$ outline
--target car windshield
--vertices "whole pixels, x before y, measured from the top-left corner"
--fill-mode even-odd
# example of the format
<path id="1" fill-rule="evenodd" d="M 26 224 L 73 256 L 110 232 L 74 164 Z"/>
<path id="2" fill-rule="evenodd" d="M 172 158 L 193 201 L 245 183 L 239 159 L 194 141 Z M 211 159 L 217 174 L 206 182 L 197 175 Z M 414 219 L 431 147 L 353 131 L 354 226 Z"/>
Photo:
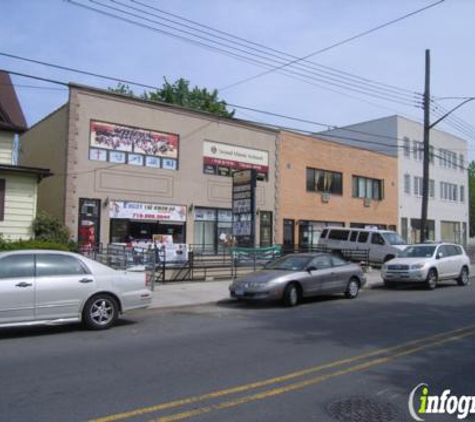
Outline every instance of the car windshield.
<path id="1" fill-rule="evenodd" d="M 427 258 L 432 257 L 435 251 L 436 247 L 437 246 L 426 245 L 422 245 L 420 246 L 410 246 L 408 247 L 403 251 L 399 254 L 399 257 L 408 258 Z"/>
<path id="2" fill-rule="evenodd" d="M 266 266 L 266 269 L 275 270 L 298 271 L 304 270 L 308 265 L 312 257 L 304 256 L 287 256 L 278 259 Z"/>
<path id="3" fill-rule="evenodd" d="M 386 240 L 388 244 L 393 245 L 403 245 L 408 244 L 396 233 L 387 232 L 385 233 L 381 233 L 385 240 Z"/>

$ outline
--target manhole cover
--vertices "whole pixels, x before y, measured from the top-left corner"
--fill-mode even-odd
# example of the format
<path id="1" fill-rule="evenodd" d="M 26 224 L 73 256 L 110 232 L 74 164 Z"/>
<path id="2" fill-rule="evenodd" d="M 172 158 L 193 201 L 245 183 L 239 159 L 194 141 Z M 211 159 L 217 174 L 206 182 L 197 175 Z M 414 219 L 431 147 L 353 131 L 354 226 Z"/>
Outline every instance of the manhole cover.
<path id="1" fill-rule="evenodd" d="M 335 420 L 347 422 L 390 422 L 397 421 L 399 417 L 399 413 L 396 406 L 390 403 L 367 397 L 350 397 L 348 398 L 335 400 L 327 406 L 327 410 L 329 413 Z"/>

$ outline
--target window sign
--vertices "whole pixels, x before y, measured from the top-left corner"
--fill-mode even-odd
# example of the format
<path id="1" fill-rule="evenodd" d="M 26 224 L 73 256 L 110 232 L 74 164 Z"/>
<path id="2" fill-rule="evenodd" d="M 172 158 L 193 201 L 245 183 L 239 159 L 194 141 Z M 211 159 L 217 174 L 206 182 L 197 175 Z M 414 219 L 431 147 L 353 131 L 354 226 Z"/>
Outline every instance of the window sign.
<path id="1" fill-rule="evenodd" d="M 146 159 L 146 166 L 148 167 L 159 168 L 161 167 L 160 158 L 147 156 Z"/>
<path id="2" fill-rule="evenodd" d="M 89 152 L 89 156 L 90 160 L 97 161 L 107 161 L 107 151 L 103 150 L 95 149 L 91 148 Z"/>
<path id="3" fill-rule="evenodd" d="M 129 154 L 128 157 L 128 164 L 134 165 L 143 166 L 143 161 L 144 157 L 142 155 L 134 154 Z"/>
<path id="4" fill-rule="evenodd" d="M 177 161 L 172 159 L 163 159 L 162 166 L 163 169 L 172 170 L 176 170 L 177 166 Z"/>
<path id="5" fill-rule="evenodd" d="M 126 126 L 95 121 L 91 121 L 90 134 L 90 145 L 89 156 L 90 160 L 99 161 L 109 161 L 114 163 L 135 165 L 156 168 L 165 168 L 171 170 L 176 170 L 178 166 L 178 158 L 179 136 L 175 134 L 164 133 Z"/>
<path id="6" fill-rule="evenodd" d="M 117 163 L 124 164 L 126 163 L 126 154 L 122 152 L 112 151 L 111 151 L 109 155 L 109 161 L 113 163 Z"/>

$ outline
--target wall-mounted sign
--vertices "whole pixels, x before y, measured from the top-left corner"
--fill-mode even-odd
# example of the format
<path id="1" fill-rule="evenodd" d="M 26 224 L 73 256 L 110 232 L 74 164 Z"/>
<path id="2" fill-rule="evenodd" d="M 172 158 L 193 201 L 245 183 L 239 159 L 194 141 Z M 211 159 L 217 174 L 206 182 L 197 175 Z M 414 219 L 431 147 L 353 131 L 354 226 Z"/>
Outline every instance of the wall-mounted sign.
<path id="1" fill-rule="evenodd" d="M 247 170 L 235 171 L 233 174 L 232 198 L 233 210 L 233 236 L 236 240 L 237 246 L 255 247 L 255 198 L 256 176 L 256 169 Z"/>
<path id="2" fill-rule="evenodd" d="M 267 180 L 269 168 L 269 153 L 264 151 L 209 141 L 204 141 L 203 146 L 203 172 L 206 174 L 211 174 L 225 176 L 231 176 L 234 171 L 239 170 L 252 169 L 256 170 L 257 180 Z"/>
<path id="3" fill-rule="evenodd" d="M 110 207 L 109 214 L 110 218 L 145 220 L 173 221 L 184 222 L 186 221 L 186 206 L 172 205 L 165 205 L 124 201 L 117 201 L 111 200 L 109 206 Z"/>
<path id="4" fill-rule="evenodd" d="M 178 159 L 179 136 L 175 134 L 169 134 L 121 125 L 96 121 L 91 121 L 90 134 L 90 151 L 89 156 L 90 160 L 99 161 L 107 161 L 120 164 L 127 164 L 157 168 L 162 168 L 176 171 Z"/>

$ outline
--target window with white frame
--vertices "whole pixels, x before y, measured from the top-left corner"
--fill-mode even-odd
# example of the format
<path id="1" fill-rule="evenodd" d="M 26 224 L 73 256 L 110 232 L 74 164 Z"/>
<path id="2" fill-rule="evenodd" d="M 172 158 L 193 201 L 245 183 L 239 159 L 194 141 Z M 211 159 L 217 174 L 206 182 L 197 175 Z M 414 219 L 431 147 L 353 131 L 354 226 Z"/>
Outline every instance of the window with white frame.
<path id="1" fill-rule="evenodd" d="M 414 159 L 418 160 L 422 160 L 423 158 L 423 143 L 418 141 L 413 140 L 413 155 Z"/>
<path id="2" fill-rule="evenodd" d="M 459 167 L 462 172 L 464 169 L 464 156 L 463 154 L 459 154 Z"/>
<path id="3" fill-rule="evenodd" d="M 422 196 L 423 188 L 423 179 L 420 177 L 414 176 L 414 195 L 417 196 Z"/>
<path id="4" fill-rule="evenodd" d="M 404 155 L 406 157 L 410 157 L 410 141 L 408 137 L 404 137 L 403 141 L 403 145 Z"/>
<path id="5" fill-rule="evenodd" d="M 444 182 L 440 182 L 440 198 L 444 200 L 451 201 L 457 201 L 458 195 L 458 186 L 455 184 L 448 183 Z"/>
<path id="6" fill-rule="evenodd" d="M 404 192 L 408 194 L 412 193 L 411 192 L 411 177 L 409 174 L 405 174 L 404 177 Z"/>
<path id="7" fill-rule="evenodd" d="M 431 198 L 435 198 L 435 181 L 432 179 L 430 179 L 429 182 L 429 197 Z"/>
<path id="8" fill-rule="evenodd" d="M 460 202 L 465 202 L 465 188 L 464 186 L 460 186 Z"/>

